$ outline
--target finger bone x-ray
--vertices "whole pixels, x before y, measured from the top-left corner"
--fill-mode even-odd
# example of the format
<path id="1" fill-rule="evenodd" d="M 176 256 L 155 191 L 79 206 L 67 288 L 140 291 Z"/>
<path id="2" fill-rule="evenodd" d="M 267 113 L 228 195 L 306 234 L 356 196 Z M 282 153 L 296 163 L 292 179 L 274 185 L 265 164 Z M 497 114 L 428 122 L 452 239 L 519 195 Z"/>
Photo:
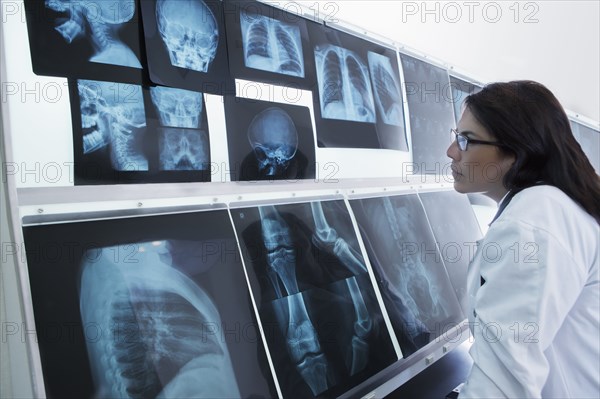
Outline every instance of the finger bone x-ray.
<path id="1" fill-rule="evenodd" d="M 94 248 L 81 264 L 80 305 L 81 316 L 84 323 L 112 329 L 114 334 L 101 334 L 99 339 L 87 340 L 87 344 L 93 376 L 97 388 L 96 397 L 130 397 L 134 398 L 171 397 L 198 397 L 231 398 L 240 396 L 227 346 L 217 335 L 206 334 L 206 325 L 221 325 L 220 315 L 212 300 L 203 289 L 176 268 L 186 266 L 175 264 L 182 256 L 170 253 L 171 241 L 158 241 L 133 244 L 137 249 L 134 262 L 127 262 L 122 259 L 115 259 L 116 247 Z"/>
<path id="2" fill-rule="evenodd" d="M 354 52 L 344 48 L 332 45 L 324 45 L 314 48 L 321 109 L 323 118 L 375 123 L 375 109 L 368 68 L 363 60 Z"/>
<path id="3" fill-rule="evenodd" d="M 398 75 L 394 73 L 389 57 L 372 52 L 368 52 L 368 56 L 369 68 L 374 88 L 374 92 L 375 102 L 380 113 L 384 123 L 397 126 L 402 126 L 404 122 L 400 86 L 398 82 Z"/>
<path id="4" fill-rule="evenodd" d="M 269 18 L 265 16 L 256 14 L 241 10 L 240 15 L 240 20 L 244 53 L 244 59 L 246 67 L 293 76 L 304 77 L 304 62 L 300 32 L 298 26 Z"/>

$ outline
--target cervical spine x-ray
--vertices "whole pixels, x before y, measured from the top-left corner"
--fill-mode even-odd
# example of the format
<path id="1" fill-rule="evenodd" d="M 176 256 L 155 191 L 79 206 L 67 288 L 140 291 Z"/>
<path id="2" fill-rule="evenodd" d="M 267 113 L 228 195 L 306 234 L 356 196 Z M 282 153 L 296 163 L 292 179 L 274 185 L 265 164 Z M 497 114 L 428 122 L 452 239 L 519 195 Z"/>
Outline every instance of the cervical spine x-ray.
<path id="1" fill-rule="evenodd" d="M 354 52 L 344 48 L 332 45 L 323 45 L 314 48 L 322 118 L 375 123 L 375 109 L 368 68 L 363 60 Z"/>
<path id="2" fill-rule="evenodd" d="M 389 58 L 385 56 L 372 52 L 368 52 L 368 60 L 371 79 L 373 83 L 375 101 L 384 123 L 397 126 L 402 126 L 404 122 L 400 87 L 397 74 L 393 69 Z"/>
<path id="3" fill-rule="evenodd" d="M 107 147 L 113 169 L 117 171 L 148 171 L 148 161 L 143 154 L 140 147 L 146 125 L 146 119 L 141 86 L 98 81 L 78 80 L 78 88 L 83 134 L 83 153 L 88 154 Z"/>
<path id="4" fill-rule="evenodd" d="M 172 248 L 178 246 L 178 241 L 157 241 L 131 244 L 137 251 L 129 258 L 117 257 L 118 247 L 107 247 L 90 250 L 81 265 L 80 308 L 83 323 L 96 325 L 103 333 L 96 339 L 87 339 L 87 346 L 97 397 L 132 398 L 169 398 L 192 397 L 228 398 L 240 397 L 227 346 L 217 335 L 207 334 L 207 326 L 221 325 L 220 314 L 212 300 L 203 289 L 179 270 L 191 266 L 178 264 L 181 259 L 194 259 L 193 256 L 173 252 Z"/>
<path id="5" fill-rule="evenodd" d="M 263 16 L 241 10 L 240 17 L 245 65 L 250 68 L 258 69 L 293 76 L 304 77 L 304 61 L 299 27 Z"/>
<path id="6" fill-rule="evenodd" d="M 219 40 L 219 28 L 214 14 L 204 1 L 200 0 L 156 0 L 156 19 L 160 35 L 168 51 L 172 66 L 203 72 L 207 72 L 216 56 Z"/>

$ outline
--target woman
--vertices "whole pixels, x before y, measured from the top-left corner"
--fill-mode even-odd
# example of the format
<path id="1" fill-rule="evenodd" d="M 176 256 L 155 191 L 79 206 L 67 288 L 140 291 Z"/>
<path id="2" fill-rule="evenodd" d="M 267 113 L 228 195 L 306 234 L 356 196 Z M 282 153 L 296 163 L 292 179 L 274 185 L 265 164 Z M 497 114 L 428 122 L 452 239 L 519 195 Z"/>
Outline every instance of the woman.
<path id="1" fill-rule="evenodd" d="M 473 368 L 460 394 L 460 398 L 514 398 L 547 397 L 600 398 L 600 251 L 600 180 L 572 134 L 566 114 L 553 94 L 541 84 L 529 81 L 489 84 L 480 92 L 467 97 L 463 114 L 455 131 L 456 139 L 446 151 L 451 159 L 455 189 L 460 193 L 479 192 L 499 202 L 499 210 L 484 239 L 480 241 L 468 272 L 470 310 L 468 315 L 474 340 L 470 353 L 474 361 Z"/>

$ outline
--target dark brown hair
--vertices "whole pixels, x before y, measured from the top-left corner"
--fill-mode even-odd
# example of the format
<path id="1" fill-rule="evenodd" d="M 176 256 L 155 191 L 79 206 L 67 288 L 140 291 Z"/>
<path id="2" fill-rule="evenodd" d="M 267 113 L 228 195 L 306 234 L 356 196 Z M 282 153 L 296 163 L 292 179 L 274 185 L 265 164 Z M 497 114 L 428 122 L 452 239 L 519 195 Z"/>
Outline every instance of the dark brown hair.
<path id="1" fill-rule="evenodd" d="M 505 83 L 493 83 L 486 86 L 479 92 L 465 98 L 465 105 L 479 122 L 503 145 L 502 150 L 515 156 L 515 161 L 510 170 L 505 174 L 503 182 L 507 189 L 517 191 L 541 183 L 555 186 L 560 189 L 581 206 L 600 223 L 600 179 L 590 162 L 573 135 L 567 115 L 556 97 L 542 84 L 531 81 L 514 81 Z"/>

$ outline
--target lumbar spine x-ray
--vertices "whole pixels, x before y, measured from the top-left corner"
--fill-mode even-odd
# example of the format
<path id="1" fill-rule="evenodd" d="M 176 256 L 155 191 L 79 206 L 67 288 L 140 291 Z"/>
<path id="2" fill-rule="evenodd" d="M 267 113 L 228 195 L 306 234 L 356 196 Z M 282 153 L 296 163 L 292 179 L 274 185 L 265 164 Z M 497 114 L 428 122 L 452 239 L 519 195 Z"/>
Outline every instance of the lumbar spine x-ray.
<path id="1" fill-rule="evenodd" d="M 202 93 L 187 90 L 158 86 L 150 88 L 151 98 L 159 117 L 162 126 L 170 127 L 191 128 L 197 129 L 202 121 L 203 99 Z"/>
<path id="2" fill-rule="evenodd" d="M 159 144 L 159 158 L 160 170 L 175 170 L 179 171 L 190 170 L 204 170 L 208 168 L 209 151 L 208 146 L 208 139 L 206 133 L 201 130 L 182 129 L 170 128 L 162 128 Z"/>
<path id="3" fill-rule="evenodd" d="M 168 51 L 172 66 L 203 72 L 207 72 L 216 55 L 219 41 L 219 27 L 213 13 L 202 0 L 156 0 L 156 18 L 160 35 Z"/>
<path id="4" fill-rule="evenodd" d="M 138 147 L 139 135 L 144 133 L 141 129 L 146 126 L 146 119 L 141 86 L 128 85 L 109 82 L 78 80 L 78 86 L 83 134 L 83 151 L 85 155 L 110 145 L 110 156 L 112 167 L 118 171 L 148 171 L 148 161 L 141 153 Z"/>
<path id="5" fill-rule="evenodd" d="M 297 26 L 269 18 L 265 16 L 247 12 L 243 9 L 240 13 L 245 65 L 251 68 L 284 74 L 292 76 L 304 77 L 304 62 L 302 50 L 300 32 Z"/>
<path id="6" fill-rule="evenodd" d="M 325 45 L 314 48 L 322 116 L 327 119 L 335 119 L 375 123 L 375 112 L 373 96 L 367 67 L 362 59 L 355 53 L 347 49 L 332 45 Z"/>
<path id="7" fill-rule="evenodd" d="M 382 117 L 384 123 L 399 126 L 403 125 L 403 115 L 400 88 L 396 74 L 393 71 L 391 63 L 388 57 L 372 52 L 368 52 L 368 60 L 371 77 L 373 84 L 376 103 Z"/>
<path id="8" fill-rule="evenodd" d="M 88 251 L 82 264 L 80 295 L 80 310 L 84 325 L 95 325 L 101 333 L 94 339 L 86 340 L 92 373 L 97 390 L 96 397 L 127 398 L 176 398 L 187 397 L 236 398 L 240 395 L 227 346 L 219 336 L 207 331 L 208 326 L 221 326 L 220 315 L 211 298 L 196 284 L 177 269 L 176 256 L 169 251 L 169 241 L 134 243 L 138 251 L 130 258 L 118 258 L 119 247 L 107 247 Z"/>
<path id="9" fill-rule="evenodd" d="M 282 174 L 288 167 L 298 148 L 298 134 L 294 123 L 290 116 L 283 109 L 276 107 L 270 107 L 261 112 L 253 118 L 248 128 L 247 136 L 250 144 L 252 147 L 258 163 L 259 172 L 267 176 L 276 176 Z"/>
<path id="10" fill-rule="evenodd" d="M 135 0 L 120 0 L 89 2 L 84 2 L 73 0 L 46 0 L 45 4 L 47 8 L 60 12 L 68 13 L 69 19 L 64 22 L 60 19 L 61 24 L 54 29 L 70 44 L 79 38 L 88 36 L 95 52 L 88 61 L 137 68 L 143 68 L 134 52 L 119 39 L 118 32 L 122 25 L 132 19 L 135 13 Z"/>

